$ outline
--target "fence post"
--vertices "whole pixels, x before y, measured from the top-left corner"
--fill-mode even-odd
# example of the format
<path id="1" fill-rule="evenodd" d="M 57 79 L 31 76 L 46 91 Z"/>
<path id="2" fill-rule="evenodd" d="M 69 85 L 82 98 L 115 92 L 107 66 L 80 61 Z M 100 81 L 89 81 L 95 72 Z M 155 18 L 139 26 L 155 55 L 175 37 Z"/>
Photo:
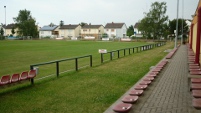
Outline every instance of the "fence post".
<path id="1" fill-rule="evenodd" d="M 134 54 L 134 49 L 135 49 L 133 46 L 133 52 Z"/>
<path id="2" fill-rule="evenodd" d="M 34 82 L 34 79 L 32 77 L 31 79 L 31 83 L 33 86 Z M 33 70 L 33 66 L 31 64 L 30 69 L 31 70 Z"/>
<path id="3" fill-rule="evenodd" d="M 130 54 L 130 48 L 128 48 L 129 50 L 129 56 Z"/>
<path id="4" fill-rule="evenodd" d="M 112 60 L 112 52 L 110 52 L 110 60 Z"/>
<path id="5" fill-rule="evenodd" d="M 60 62 L 56 61 L 56 74 L 58 78 L 59 76 L 59 63 Z"/>
<path id="6" fill-rule="evenodd" d="M 118 59 L 120 57 L 119 52 L 119 50 L 117 50 L 118 52 Z"/>
<path id="7" fill-rule="evenodd" d="M 75 58 L 75 70 L 78 71 L 78 60 L 79 59 Z"/>
<path id="8" fill-rule="evenodd" d="M 92 67 L 92 55 L 90 55 L 90 67 Z"/>
<path id="9" fill-rule="evenodd" d="M 124 57 L 126 53 L 125 50 L 124 48 L 124 50 Z"/>
<path id="10" fill-rule="evenodd" d="M 103 63 L 103 53 L 101 53 L 101 63 Z"/>

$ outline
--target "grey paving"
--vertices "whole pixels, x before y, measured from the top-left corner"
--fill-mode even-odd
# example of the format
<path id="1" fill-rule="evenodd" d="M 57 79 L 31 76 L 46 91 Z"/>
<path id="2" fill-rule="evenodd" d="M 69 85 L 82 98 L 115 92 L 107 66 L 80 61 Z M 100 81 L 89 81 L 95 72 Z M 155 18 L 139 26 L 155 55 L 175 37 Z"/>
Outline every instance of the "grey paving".
<path id="1" fill-rule="evenodd" d="M 170 59 L 168 64 L 151 85 L 145 90 L 144 95 L 140 97 L 137 103 L 133 104 L 133 107 L 130 113 L 201 113 L 201 110 L 196 110 L 192 105 L 192 100 L 193 98 L 190 91 L 188 89 L 188 72 L 187 53 L 187 49 L 186 45 L 181 45 L 173 57 Z M 107 110 L 106 109 L 105 113 L 109 112 L 113 112 L 111 110 L 112 106 Z M 116 102 L 120 101 L 120 99 Z M 126 92 L 125 95 L 127 94 Z"/>

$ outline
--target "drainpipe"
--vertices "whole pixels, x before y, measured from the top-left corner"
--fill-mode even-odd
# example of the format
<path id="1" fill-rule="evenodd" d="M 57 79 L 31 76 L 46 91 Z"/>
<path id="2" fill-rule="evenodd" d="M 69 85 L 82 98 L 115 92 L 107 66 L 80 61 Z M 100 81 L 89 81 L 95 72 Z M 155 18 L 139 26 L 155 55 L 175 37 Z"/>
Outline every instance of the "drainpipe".
<path id="1" fill-rule="evenodd" d="M 195 63 L 198 63 L 199 64 L 200 50 L 200 37 L 201 31 L 200 33 L 201 29 L 201 7 L 199 7 L 198 12 L 198 20 L 197 27 L 198 25 L 197 30 L 197 37 L 196 46 L 196 50 Z"/>
<path id="2" fill-rule="evenodd" d="M 192 49 L 193 37 L 193 30 L 194 24 L 192 24 L 191 27 L 191 32 L 190 37 L 191 35 L 190 40 L 190 49 Z"/>

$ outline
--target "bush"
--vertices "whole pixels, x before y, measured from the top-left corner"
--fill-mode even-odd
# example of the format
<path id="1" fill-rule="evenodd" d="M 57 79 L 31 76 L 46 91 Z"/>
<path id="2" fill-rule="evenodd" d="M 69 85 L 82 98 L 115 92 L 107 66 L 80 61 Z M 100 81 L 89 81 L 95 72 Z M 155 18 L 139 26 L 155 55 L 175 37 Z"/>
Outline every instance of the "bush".
<path id="1" fill-rule="evenodd" d="M 0 35 L 0 40 L 5 40 L 5 36 Z"/>

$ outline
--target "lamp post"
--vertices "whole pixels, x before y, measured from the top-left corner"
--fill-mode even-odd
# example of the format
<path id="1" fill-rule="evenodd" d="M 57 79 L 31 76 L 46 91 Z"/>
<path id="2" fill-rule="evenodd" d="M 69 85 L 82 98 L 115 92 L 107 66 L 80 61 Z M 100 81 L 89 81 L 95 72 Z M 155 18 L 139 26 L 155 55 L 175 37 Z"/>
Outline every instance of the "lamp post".
<path id="1" fill-rule="evenodd" d="M 4 6 L 5 10 L 5 37 L 6 35 L 6 6 Z"/>
<path id="2" fill-rule="evenodd" d="M 184 0 L 182 0 L 182 30 L 181 43 L 182 44 L 184 39 L 183 38 L 183 28 L 184 30 L 183 26 L 184 16 L 183 18 L 184 8 Z"/>
<path id="3" fill-rule="evenodd" d="M 176 32 L 175 43 L 175 47 L 173 48 L 177 48 L 177 44 L 178 32 L 178 17 L 179 5 L 179 0 L 177 0 L 177 15 L 176 28 Z"/>

